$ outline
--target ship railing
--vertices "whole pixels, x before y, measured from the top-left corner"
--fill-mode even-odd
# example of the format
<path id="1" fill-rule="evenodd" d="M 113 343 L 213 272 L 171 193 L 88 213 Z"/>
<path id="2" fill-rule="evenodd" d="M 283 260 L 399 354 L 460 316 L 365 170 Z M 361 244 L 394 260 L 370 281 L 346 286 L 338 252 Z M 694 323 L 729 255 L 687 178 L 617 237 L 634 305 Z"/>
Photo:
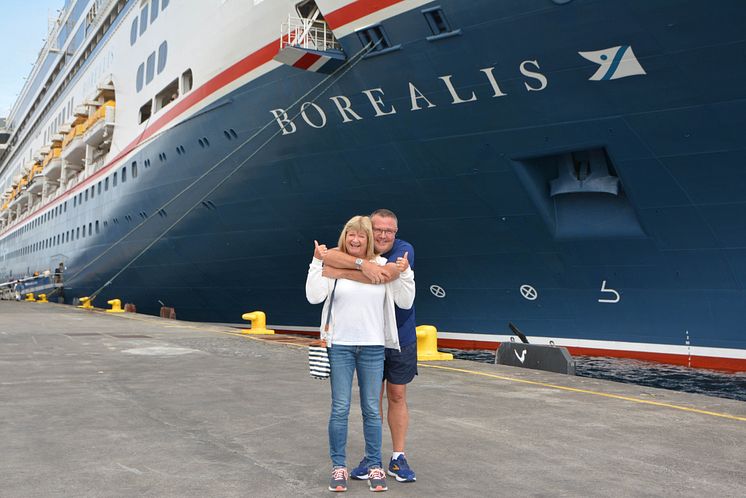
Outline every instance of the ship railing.
<path id="1" fill-rule="evenodd" d="M 341 51 L 341 46 L 335 37 L 332 31 L 324 21 L 293 16 L 289 16 L 287 23 L 281 24 L 280 50 L 288 46 L 324 51 L 332 50 Z"/>
<path id="2" fill-rule="evenodd" d="M 53 287 L 62 287 L 63 283 L 62 277 L 64 273 L 57 273 L 53 274 L 50 270 L 46 270 L 37 275 L 14 279 L 4 282 L 0 282 L 0 295 L 4 299 L 14 299 L 15 290 L 14 288 L 17 283 L 20 287 L 19 291 L 22 296 L 27 292 L 34 292 L 40 287 L 46 288 Z"/>

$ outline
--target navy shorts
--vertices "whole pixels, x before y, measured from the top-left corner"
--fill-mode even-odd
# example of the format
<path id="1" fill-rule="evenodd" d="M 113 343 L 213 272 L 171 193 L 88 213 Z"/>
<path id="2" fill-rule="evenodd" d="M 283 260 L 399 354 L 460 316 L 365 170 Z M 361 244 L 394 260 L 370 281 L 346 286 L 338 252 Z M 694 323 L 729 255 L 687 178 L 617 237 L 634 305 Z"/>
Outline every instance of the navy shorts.
<path id="1" fill-rule="evenodd" d="M 417 343 L 416 342 L 401 348 L 401 352 L 394 349 L 385 348 L 384 375 L 384 379 L 390 383 L 402 385 L 410 383 L 417 374 Z"/>

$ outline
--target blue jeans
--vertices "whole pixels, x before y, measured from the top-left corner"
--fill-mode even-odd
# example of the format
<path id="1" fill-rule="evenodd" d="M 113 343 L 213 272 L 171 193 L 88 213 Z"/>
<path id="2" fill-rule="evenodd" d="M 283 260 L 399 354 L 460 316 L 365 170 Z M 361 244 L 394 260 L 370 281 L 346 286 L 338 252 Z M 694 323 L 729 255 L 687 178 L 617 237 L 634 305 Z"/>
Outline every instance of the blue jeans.
<path id="1" fill-rule="evenodd" d="M 353 375 L 357 371 L 365 444 L 365 464 L 369 467 L 381 467 L 382 421 L 379 411 L 379 400 L 383 378 L 384 346 L 357 346 L 335 345 L 328 349 L 331 368 L 330 380 L 332 397 L 331 412 L 328 426 L 330 454 L 333 466 L 346 466 L 346 447 Z"/>

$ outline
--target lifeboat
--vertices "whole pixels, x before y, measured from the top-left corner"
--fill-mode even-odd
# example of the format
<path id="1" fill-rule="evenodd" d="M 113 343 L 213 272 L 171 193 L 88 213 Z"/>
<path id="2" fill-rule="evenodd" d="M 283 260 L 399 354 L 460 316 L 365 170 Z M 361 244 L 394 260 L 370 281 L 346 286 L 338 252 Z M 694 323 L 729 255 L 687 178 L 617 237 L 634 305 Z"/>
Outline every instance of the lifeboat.
<path id="1" fill-rule="evenodd" d="M 116 103 L 111 99 L 102 105 L 84 122 L 85 130 L 83 137 L 84 144 L 94 147 L 100 147 L 110 143 L 113 131 L 115 120 Z"/>
<path id="2" fill-rule="evenodd" d="M 85 124 L 81 123 L 74 126 L 68 134 L 64 138 L 62 142 L 62 159 L 73 164 L 82 164 L 85 158 L 86 148 L 85 150 L 86 145 L 83 140 L 83 136 L 86 130 Z"/>

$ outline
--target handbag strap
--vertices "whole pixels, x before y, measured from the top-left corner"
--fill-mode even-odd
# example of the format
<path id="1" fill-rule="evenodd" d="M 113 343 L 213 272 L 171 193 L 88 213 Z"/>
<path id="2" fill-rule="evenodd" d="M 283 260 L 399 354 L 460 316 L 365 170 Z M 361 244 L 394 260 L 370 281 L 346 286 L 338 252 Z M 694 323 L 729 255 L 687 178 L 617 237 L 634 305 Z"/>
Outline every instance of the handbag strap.
<path id="1" fill-rule="evenodd" d="M 332 292 L 330 298 L 329 308 L 328 308 L 326 317 L 324 325 L 324 332 L 328 331 L 329 327 L 334 296 L 337 284 L 337 279 L 335 279 L 335 280 Z"/>

